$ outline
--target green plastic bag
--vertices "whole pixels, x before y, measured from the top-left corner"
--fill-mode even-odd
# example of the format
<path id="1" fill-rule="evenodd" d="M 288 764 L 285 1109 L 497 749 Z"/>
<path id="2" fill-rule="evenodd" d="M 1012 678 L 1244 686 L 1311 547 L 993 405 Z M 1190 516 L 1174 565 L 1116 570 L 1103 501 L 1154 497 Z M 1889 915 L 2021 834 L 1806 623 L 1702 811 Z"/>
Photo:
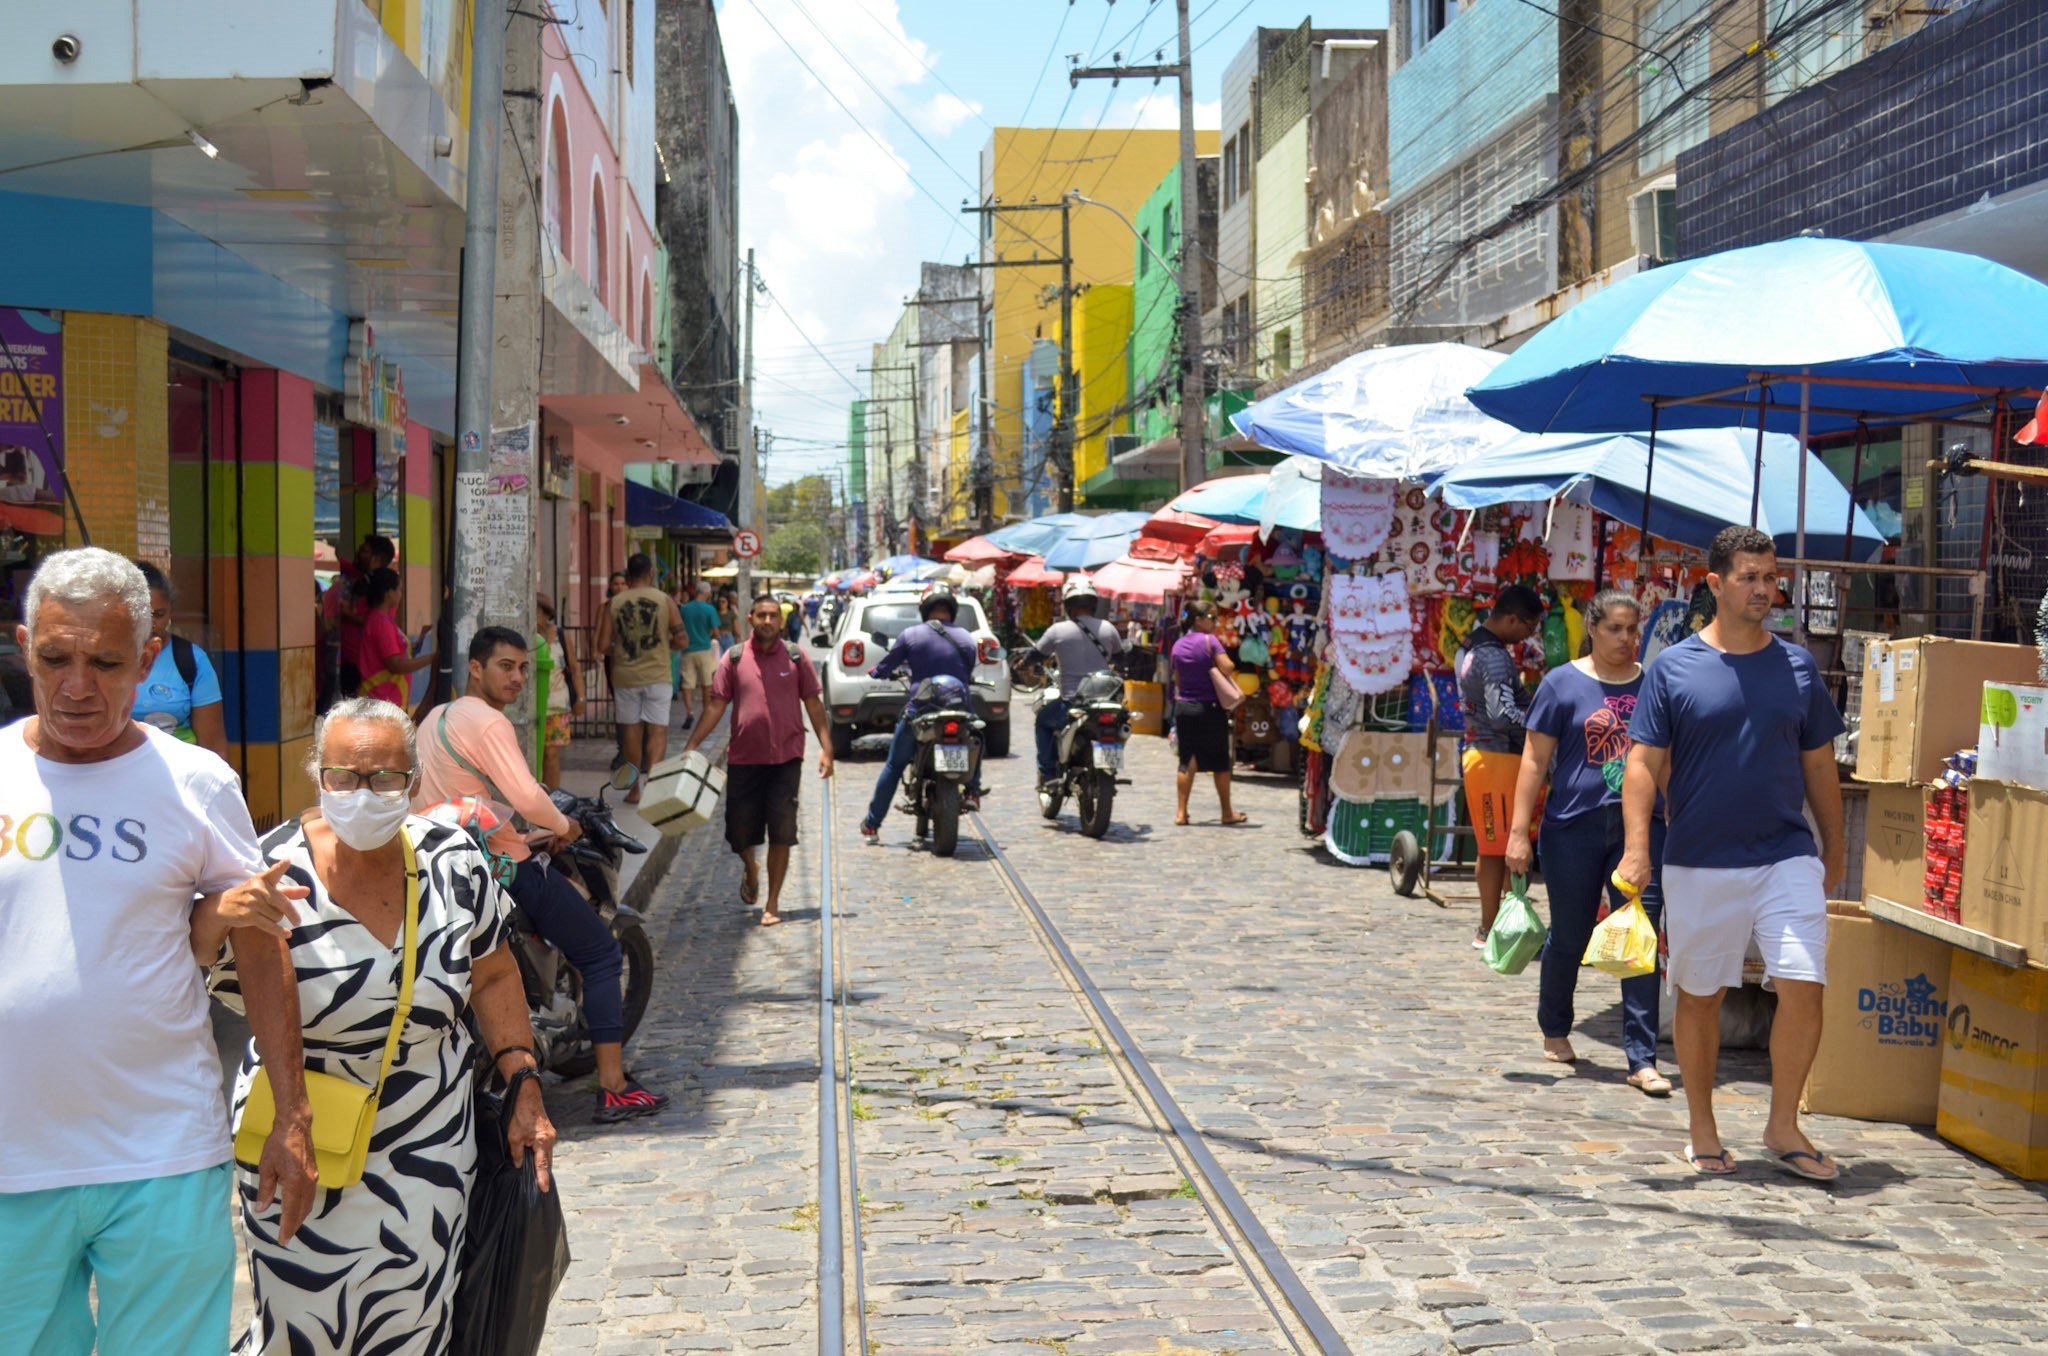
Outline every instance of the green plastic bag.
<path id="1" fill-rule="evenodd" d="M 1493 926 L 1486 939 L 1484 958 L 1490 968 L 1503 975 L 1518 975 L 1541 949 L 1547 937 L 1547 928 L 1527 897 L 1527 876 L 1517 875 L 1511 879 Z"/>

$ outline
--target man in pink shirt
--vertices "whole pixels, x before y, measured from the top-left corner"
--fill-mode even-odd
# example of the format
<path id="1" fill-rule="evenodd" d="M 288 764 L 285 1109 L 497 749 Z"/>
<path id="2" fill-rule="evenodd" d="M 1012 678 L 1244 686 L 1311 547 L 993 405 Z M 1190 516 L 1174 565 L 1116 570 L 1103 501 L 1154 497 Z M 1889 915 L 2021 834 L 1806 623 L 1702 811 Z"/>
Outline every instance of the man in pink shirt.
<path id="1" fill-rule="evenodd" d="M 503 711 L 520 699 L 532 671 L 526 640 L 510 627 L 481 628 L 470 643 L 466 695 L 427 713 L 418 729 L 420 781 L 413 800 L 416 807 L 462 797 L 483 797 L 502 824 L 489 838 L 490 851 L 510 858 L 517 866 L 507 890 L 544 938 L 561 950 L 582 977 L 585 1016 L 597 1065 L 596 1122 L 606 1123 L 657 1112 L 671 1099 L 642 1086 L 622 1068 L 624 1030 L 621 952 L 606 923 L 587 898 L 559 872 L 534 860 L 524 832 L 534 828 L 554 835 L 547 845 L 555 852 L 582 835 L 580 825 L 557 810 L 547 790 L 534 779 L 515 730 Z"/>
<path id="2" fill-rule="evenodd" d="M 820 743 L 819 776 L 828 779 L 833 772 L 828 719 L 816 670 L 783 635 L 784 619 L 780 603 L 771 595 L 761 595 L 750 610 L 751 640 L 728 651 L 718 664 L 706 706 L 683 752 L 694 751 L 731 706 L 734 720 L 728 743 L 728 776 L 725 803 L 727 842 L 743 861 L 742 901 L 751 906 L 758 899 L 760 879 L 755 850 L 765 840 L 768 846 L 768 893 L 761 922 L 764 927 L 780 923 L 779 900 L 797 830 L 806 714 Z"/>

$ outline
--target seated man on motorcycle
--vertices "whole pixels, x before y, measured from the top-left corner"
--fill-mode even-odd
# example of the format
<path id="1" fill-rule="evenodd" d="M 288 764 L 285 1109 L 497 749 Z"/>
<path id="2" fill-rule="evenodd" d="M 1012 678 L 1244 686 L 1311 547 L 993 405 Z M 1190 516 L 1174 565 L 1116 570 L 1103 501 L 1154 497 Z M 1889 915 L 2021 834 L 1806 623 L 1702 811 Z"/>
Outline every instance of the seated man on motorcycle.
<path id="1" fill-rule="evenodd" d="M 971 695 L 977 648 L 970 633 L 955 624 L 959 606 L 950 588 L 942 584 L 929 587 L 919 604 L 920 625 L 905 629 L 869 676 L 884 680 L 905 667 L 912 694 L 927 690 L 925 680 L 946 677 L 959 683 L 963 702 Z M 908 700 L 893 735 L 887 759 L 879 775 L 870 807 L 860 827 L 863 838 L 878 842 L 879 828 L 888 811 L 904 772 L 916 755 L 917 743 L 913 727 L 914 703 Z M 981 792 L 978 762 L 963 796 L 967 809 L 978 809 Z"/>
<path id="2" fill-rule="evenodd" d="M 495 626 L 480 629 L 470 643 L 466 695 L 428 712 L 419 725 L 419 775 L 414 807 L 462 797 L 482 797 L 502 824 L 488 840 L 489 851 L 516 864 L 506 890 L 543 938 L 560 950 L 582 978 L 584 1010 L 599 1075 L 594 1120 L 605 1124 L 659 1111 L 669 1096 L 647 1090 L 623 1070 L 622 1059 L 624 1028 L 621 949 L 597 909 L 559 871 L 536 860 L 524 833 L 537 829 L 552 835 L 544 845 L 557 852 L 581 836 L 581 826 L 557 809 L 548 792 L 534 778 L 517 733 L 504 711 L 520 699 L 532 672 L 526 641 L 516 630 Z"/>
<path id="3" fill-rule="evenodd" d="M 1092 673 L 1110 669 L 1112 657 L 1124 650 L 1122 639 L 1115 627 L 1097 617 L 1099 597 L 1091 580 L 1076 573 L 1062 587 L 1062 602 L 1067 618 L 1047 628 L 1034 645 L 1036 652 L 1055 657 L 1059 673 L 1059 697 L 1042 699 L 1035 720 L 1037 771 L 1041 786 L 1058 780 L 1057 737 L 1069 713 L 1069 702 L 1083 679 Z"/>

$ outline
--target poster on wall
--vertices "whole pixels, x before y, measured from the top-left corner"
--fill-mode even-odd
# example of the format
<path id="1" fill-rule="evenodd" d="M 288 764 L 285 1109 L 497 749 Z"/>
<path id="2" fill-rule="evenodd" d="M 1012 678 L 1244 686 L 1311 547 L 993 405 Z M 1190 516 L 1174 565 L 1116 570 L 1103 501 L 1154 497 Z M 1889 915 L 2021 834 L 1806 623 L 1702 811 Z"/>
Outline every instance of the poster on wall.
<path id="1" fill-rule="evenodd" d="M 62 453 L 64 432 L 61 323 L 48 311 L 0 307 L 0 439 L 0 504 L 51 510 L 49 531 L 61 531 L 61 517 L 55 512 L 62 503 Z M 126 410 L 103 412 L 112 423 L 126 418 Z"/>

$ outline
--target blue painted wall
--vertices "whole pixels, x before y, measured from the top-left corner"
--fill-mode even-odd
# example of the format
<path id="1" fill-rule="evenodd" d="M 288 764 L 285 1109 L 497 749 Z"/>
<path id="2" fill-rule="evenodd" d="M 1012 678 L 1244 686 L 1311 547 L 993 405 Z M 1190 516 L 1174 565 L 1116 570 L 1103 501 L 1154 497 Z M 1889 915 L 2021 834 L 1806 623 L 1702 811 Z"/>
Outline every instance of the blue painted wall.
<path id="1" fill-rule="evenodd" d="M 1557 93 L 1557 19 L 1538 8 L 1511 0 L 1485 0 L 1461 12 L 1417 57 L 1398 68 L 1388 80 L 1389 191 L 1396 196 L 1420 186 L 1499 132 L 1540 97 Z"/>

